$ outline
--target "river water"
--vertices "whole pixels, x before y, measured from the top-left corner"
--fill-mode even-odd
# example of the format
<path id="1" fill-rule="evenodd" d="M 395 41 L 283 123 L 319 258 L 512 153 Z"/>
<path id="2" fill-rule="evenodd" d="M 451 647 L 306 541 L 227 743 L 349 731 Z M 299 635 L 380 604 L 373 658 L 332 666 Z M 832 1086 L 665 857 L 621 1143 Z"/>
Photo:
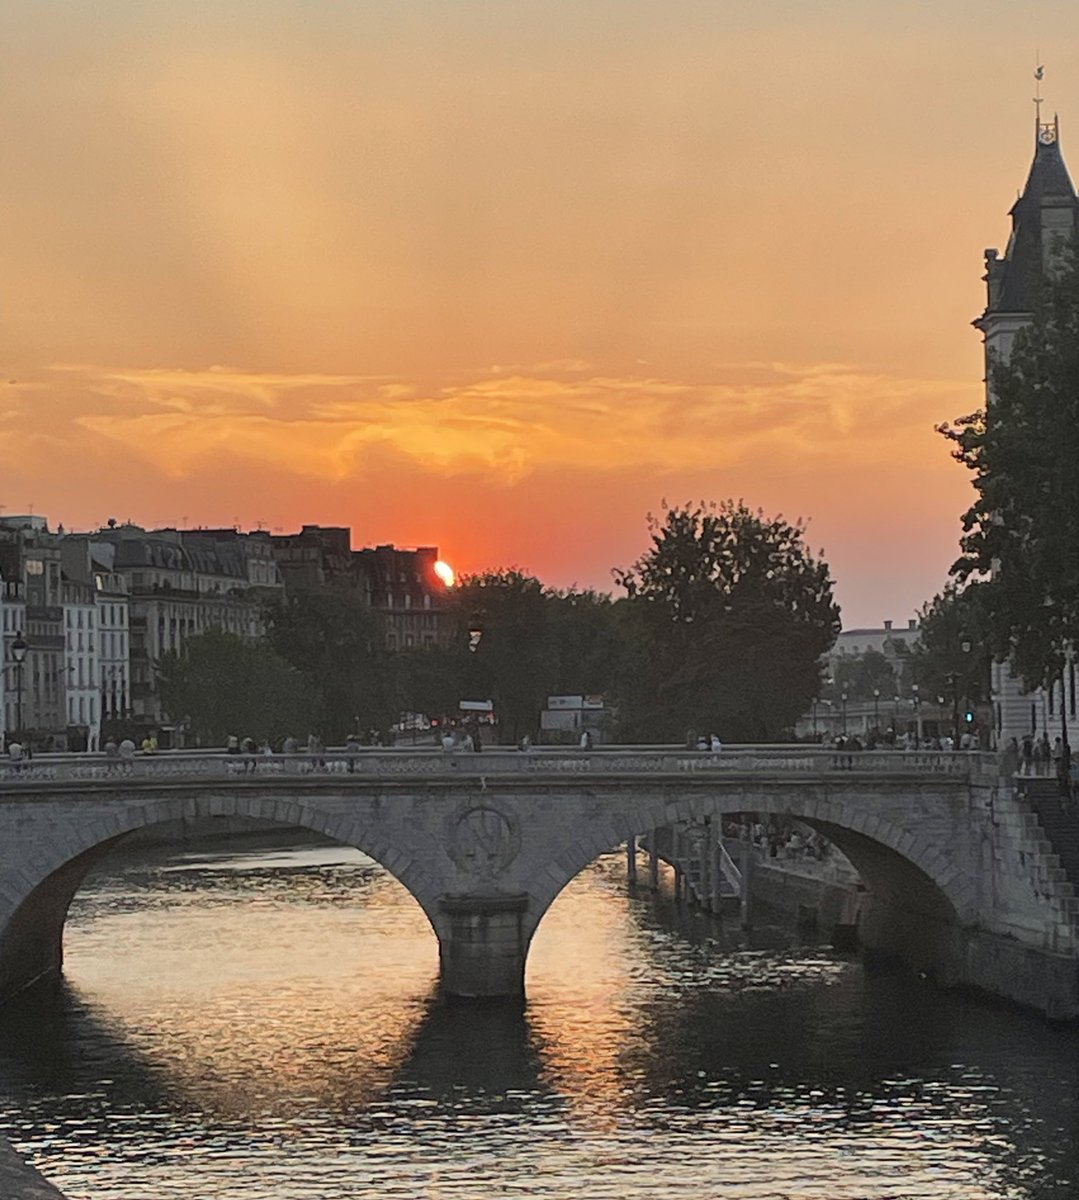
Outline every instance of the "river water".
<path id="1" fill-rule="evenodd" d="M 543 922 L 530 953 L 526 1012 L 436 1002 L 437 944 L 419 908 L 393 878 L 361 854 L 337 846 L 248 847 L 116 860 L 83 886 L 68 921 L 66 981 L 52 996 L 0 1017 L 0 1130 L 73 1200 L 346 1200 L 352 1198 L 542 1197 L 549 1200 L 727 1197 L 743 1200 L 1069 1200 L 1079 1195 L 1079 1035 L 1013 1011 L 945 994 L 900 974 L 877 972 L 771 929 L 744 935 L 646 893 L 629 895 L 619 857 L 602 858 L 568 887 Z"/>

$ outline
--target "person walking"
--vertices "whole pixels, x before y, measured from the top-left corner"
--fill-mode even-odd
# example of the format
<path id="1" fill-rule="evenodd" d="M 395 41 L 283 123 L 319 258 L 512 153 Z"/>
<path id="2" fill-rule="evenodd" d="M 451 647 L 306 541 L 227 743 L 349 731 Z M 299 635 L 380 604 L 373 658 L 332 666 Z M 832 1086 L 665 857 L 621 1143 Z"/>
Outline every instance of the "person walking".
<path id="1" fill-rule="evenodd" d="M 356 757 L 361 748 L 360 735 L 355 732 L 350 732 L 346 740 L 345 748 L 349 773 L 355 773 L 356 765 Z"/>
<path id="2" fill-rule="evenodd" d="M 1001 761 L 1001 774 L 1004 779 L 1011 781 L 1018 772 L 1020 763 L 1020 756 L 1019 747 L 1016 739 L 1012 737 L 1007 742 L 1002 752 Z"/>
<path id="3" fill-rule="evenodd" d="M 1032 775 L 1034 770 L 1034 740 L 1032 734 L 1028 733 L 1023 735 L 1020 747 L 1021 773 L 1026 776 Z"/>
<path id="4" fill-rule="evenodd" d="M 130 737 L 126 737 L 120 742 L 119 749 L 119 753 L 123 769 L 125 773 L 130 773 L 132 769 L 133 761 L 135 757 L 136 749 L 134 741 Z"/>
<path id="5" fill-rule="evenodd" d="M 22 743 L 16 739 L 8 742 L 7 751 L 10 765 L 17 774 L 21 769 L 24 761 L 24 749 Z"/>
<path id="6" fill-rule="evenodd" d="M 1033 770 L 1035 775 L 1042 775 L 1048 773 L 1051 761 L 1051 749 L 1046 735 L 1044 731 L 1033 746 Z"/>

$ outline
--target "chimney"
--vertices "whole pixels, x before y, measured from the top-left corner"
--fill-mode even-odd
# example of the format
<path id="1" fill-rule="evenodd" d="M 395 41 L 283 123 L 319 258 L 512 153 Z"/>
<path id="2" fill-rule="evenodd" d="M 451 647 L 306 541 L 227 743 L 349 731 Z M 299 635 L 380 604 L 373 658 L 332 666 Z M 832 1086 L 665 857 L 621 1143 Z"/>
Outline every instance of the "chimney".
<path id="1" fill-rule="evenodd" d="M 914 618 L 910 618 L 908 621 L 908 630 L 913 631 L 917 629 L 917 620 Z"/>
<path id="2" fill-rule="evenodd" d="M 890 632 L 892 629 L 892 620 L 884 620 L 884 630 Z"/>

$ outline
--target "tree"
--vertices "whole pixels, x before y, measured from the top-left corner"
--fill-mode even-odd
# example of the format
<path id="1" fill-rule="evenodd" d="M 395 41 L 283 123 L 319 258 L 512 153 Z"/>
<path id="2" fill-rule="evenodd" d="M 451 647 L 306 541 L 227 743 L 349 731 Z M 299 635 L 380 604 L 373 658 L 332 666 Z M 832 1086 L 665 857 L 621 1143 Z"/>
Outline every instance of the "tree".
<path id="1" fill-rule="evenodd" d="M 398 686 L 404 710 L 437 718 L 456 713 L 460 699 L 465 698 L 465 682 L 468 665 L 466 644 L 459 639 L 449 646 L 424 646 L 398 652 Z"/>
<path id="2" fill-rule="evenodd" d="M 398 688 L 404 708 L 432 716 L 456 713 L 461 699 L 493 699 L 501 737 L 509 743 L 536 732 L 548 693 L 601 694 L 608 690 L 621 650 L 612 598 L 592 591 L 547 589 L 539 580 L 517 569 L 506 569 L 463 578 L 452 598 L 455 630 L 451 645 L 412 649 L 397 654 Z M 470 650 L 470 631 L 480 635 Z"/>
<path id="3" fill-rule="evenodd" d="M 785 734 L 819 691 L 821 656 L 833 645 L 840 626 L 827 563 L 812 556 L 804 544 L 804 526 L 749 510 L 742 501 L 667 509 L 663 519 L 649 517 L 652 548 L 630 568 L 615 571 L 615 579 L 627 591 L 626 629 L 629 653 L 620 688 L 620 724 L 624 736 L 637 740 L 681 739 L 689 729 L 717 733 L 727 741 L 770 740 Z"/>
<path id="4" fill-rule="evenodd" d="M 310 728 L 328 742 L 340 743 L 356 728 L 386 730 L 395 722 L 402 706 L 394 660 L 385 647 L 385 639 L 381 621 L 359 596 L 333 592 L 297 592 L 268 612 L 268 640 L 271 647 L 305 677 L 316 700 L 307 716 Z"/>
<path id="5" fill-rule="evenodd" d="M 617 618 L 616 605 L 609 595 L 590 590 L 578 591 L 573 589 L 566 591 L 547 590 L 549 637 L 555 655 L 554 688 L 559 694 L 582 695 L 603 695 L 609 691 L 616 676 L 624 648 Z"/>
<path id="6" fill-rule="evenodd" d="M 912 669 L 922 695 L 928 699 L 940 696 L 950 697 L 976 704 L 988 700 L 990 695 L 991 639 L 991 614 L 987 607 L 992 588 L 987 582 L 970 581 L 964 588 L 953 582 L 919 610 L 920 639 L 912 655 Z"/>
<path id="7" fill-rule="evenodd" d="M 846 692 L 848 699 L 866 701 L 874 699 L 874 692 L 890 699 L 896 692 L 896 673 L 892 664 L 882 652 L 869 648 L 864 653 L 839 660 L 835 666 L 829 692 L 834 699 Z"/>
<path id="8" fill-rule="evenodd" d="M 501 741 L 512 744 L 538 728 L 540 712 L 557 676 L 552 648 L 549 599 L 539 580 L 513 568 L 464 577 L 457 591 L 458 642 L 467 645 L 470 629 L 479 633 L 479 639 L 468 654 L 463 684 L 469 692 L 460 698 L 493 700 Z"/>
<path id="9" fill-rule="evenodd" d="M 175 721 L 183 721 L 197 742 L 204 745 L 222 745 L 230 735 L 266 738 L 276 745 L 289 733 L 299 734 L 309 719 L 315 699 L 303 677 L 270 648 L 217 630 L 187 639 L 181 652 L 168 651 L 160 662 L 160 694 L 164 708 Z"/>
<path id="10" fill-rule="evenodd" d="M 1058 269 L 1039 285 L 1032 320 L 1016 336 L 1009 360 L 990 363 L 990 407 L 936 427 L 953 445 L 953 456 L 973 473 L 977 499 L 963 517 L 962 555 L 951 570 L 959 581 L 986 577 L 984 599 L 992 650 L 999 659 L 1009 658 L 1028 686 L 1046 685 L 1060 677 L 1071 648 L 1079 641 L 1079 263 L 1071 249 L 1058 258 Z"/>

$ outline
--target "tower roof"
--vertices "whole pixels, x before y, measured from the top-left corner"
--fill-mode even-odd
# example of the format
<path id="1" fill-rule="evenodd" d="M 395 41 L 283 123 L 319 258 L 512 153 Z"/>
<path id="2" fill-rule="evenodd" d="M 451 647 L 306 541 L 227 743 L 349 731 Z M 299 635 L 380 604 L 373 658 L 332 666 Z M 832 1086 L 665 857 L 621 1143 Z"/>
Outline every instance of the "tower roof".
<path id="1" fill-rule="evenodd" d="M 1022 195 L 1013 208 L 1013 213 L 1024 204 L 1040 204 L 1044 197 L 1063 198 L 1075 202 L 1076 192 L 1063 159 L 1059 139 L 1059 122 L 1055 119 L 1053 123 L 1039 126 L 1035 154 Z"/>
<path id="2" fill-rule="evenodd" d="M 1029 313 L 1032 308 L 1032 289 L 1054 251 L 1054 241 L 1071 238 L 1079 228 L 1079 201 L 1060 149 L 1058 119 L 1050 123 L 1037 123 L 1036 129 L 1035 154 L 1023 191 L 1011 209 L 1012 229 L 1006 253 L 1002 259 L 987 254 L 989 293 L 987 313 Z"/>

